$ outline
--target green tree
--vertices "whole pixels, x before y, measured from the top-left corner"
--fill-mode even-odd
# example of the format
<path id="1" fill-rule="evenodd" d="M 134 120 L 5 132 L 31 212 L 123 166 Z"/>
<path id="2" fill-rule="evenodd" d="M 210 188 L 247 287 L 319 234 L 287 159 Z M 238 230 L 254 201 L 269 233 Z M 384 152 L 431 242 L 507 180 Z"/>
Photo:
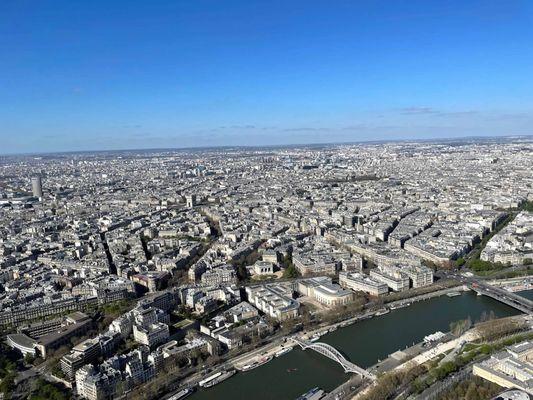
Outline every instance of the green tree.
<path id="1" fill-rule="evenodd" d="M 15 381 L 16 373 L 12 371 L 5 375 L 0 383 L 0 393 L 1 393 L 6 397 L 4 398 L 9 398 L 12 392 L 15 388 Z"/>
<path id="2" fill-rule="evenodd" d="M 71 394 L 69 390 L 59 386 L 58 384 L 48 382 L 42 379 L 38 379 L 28 399 L 31 400 L 67 400 L 72 398 Z"/>
<path id="3" fill-rule="evenodd" d="M 299 276 L 299 274 L 295 266 L 292 263 L 284 270 L 283 275 L 284 278 L 295 278 Z"/>

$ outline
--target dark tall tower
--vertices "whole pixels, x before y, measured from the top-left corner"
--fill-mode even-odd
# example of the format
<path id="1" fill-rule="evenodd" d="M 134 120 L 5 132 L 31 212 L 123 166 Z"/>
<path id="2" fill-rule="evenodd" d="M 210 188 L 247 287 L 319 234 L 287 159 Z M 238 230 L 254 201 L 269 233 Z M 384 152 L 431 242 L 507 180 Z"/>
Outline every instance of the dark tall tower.
<path id="1" fill-rule="evenodd" d="M 32 190 L 33 196 L 36 197 L 41 198 L 43 197 L 42 186 L 42 179 L 40 175 L 36 175 L 31 178 Z"/>

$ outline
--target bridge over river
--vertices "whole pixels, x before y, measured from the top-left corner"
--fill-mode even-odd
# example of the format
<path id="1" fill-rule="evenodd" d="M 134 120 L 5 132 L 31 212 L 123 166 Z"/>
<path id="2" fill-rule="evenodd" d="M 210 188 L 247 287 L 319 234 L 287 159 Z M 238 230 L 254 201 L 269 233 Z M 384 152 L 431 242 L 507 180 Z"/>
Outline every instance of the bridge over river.
<path id="1" fill-rule="evenodd" d="M 468 286 L 472 290 L 478 293 L 478 294 L 490 297 L 500 302 L 510 306 L 524 313 L 529 314 L 533 314 L 533 301 L 521 296 L 518 294 L 490 284 L 474 277 L 469 277 L 457 274 L 447 274 L 447 276 L 460 281 Z"/>
<path id="2" fill-rule="evenodd" d="M 364 378 L 372 380 L 376 379 L 375 375 L 360 367 L 346 359 L 339 351 L 329 344 L 323 343 L 306 341 L 298 338 L 292 338 L 292 340 L 300 346 L 304 350 L 311 349 L 327 357 L 340 364 L 343 368 L 346 373 L 354 373 L 359 375 Z"/>

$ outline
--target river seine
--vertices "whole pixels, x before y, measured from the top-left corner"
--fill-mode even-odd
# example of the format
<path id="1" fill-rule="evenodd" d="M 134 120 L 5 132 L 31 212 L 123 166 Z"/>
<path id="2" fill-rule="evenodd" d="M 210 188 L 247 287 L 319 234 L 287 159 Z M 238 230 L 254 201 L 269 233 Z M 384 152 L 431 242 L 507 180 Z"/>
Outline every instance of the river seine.
<path id="1" fill-rule="evenodd" d="M 319 340 L 335 347 L 347 356 L 354 363 L 364 368 L 368 368 L 395 351 L 421 341 L 426 335 L 439 331 L 448 331 L 451 322 L 470 317 L 474 323 L 484 313 L 494 312 L 497 317 L 509 316 L 519 314 L 517 310 L 484 296 L 478 296 L 470 291 L 455 297 L 443 296 L 416 303 L 408 307 L 391 311 L 385 315 L 362 321 L 323 336 Z M 247 372 L 239 372 L 233 377 L 209 389 L 202 389 L 189 398 L 193 400 L 220 400 L 224 399 L 239 400 L 293 400 L 310 389 L 317 386 L 329 392 L 348 379 L 341 366 L 327 358 L 311 350 L 303 351 L 295 347 L 291 352 L 273 360 L 263 366 Z M 523 293 L 529 298 L 533 298 L 533 291 Z"/>

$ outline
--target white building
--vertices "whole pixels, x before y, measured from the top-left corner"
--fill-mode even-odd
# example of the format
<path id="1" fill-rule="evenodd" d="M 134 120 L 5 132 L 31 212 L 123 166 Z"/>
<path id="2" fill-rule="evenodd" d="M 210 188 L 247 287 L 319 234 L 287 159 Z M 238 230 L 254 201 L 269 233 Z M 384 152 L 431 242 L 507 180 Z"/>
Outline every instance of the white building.
<path id="1" fill-rule="evenodd" d="M 141 344 L 151 347 L 166 342 L 169 336 L 169 328 L 167 324 L 161 323 L 156 323 L 145 327 L 134 324 L 133 330 L 134 340 Z"/>
<path id="2" fill-rule="evenodd" d="M 500 386 L 507 388 L 516 388 L 533 395 L 533 342 L 525 341 L 509 347 L 505 351 L 495 354 L 489 359 L 474 365 L 473 370 L 473 374 L 495 383 Z"/>
<path id="3" fill-rule="evenodd" d="M 249 302 L 255 306 L 261 311 L 273 318 L 280 320 L 289 319 L 298 316 L 299 303 L 290 297 L 290 294 L 279 285 L 260 285 L 262 286 L 246 287 L 246 291 Z"/>
<path id="4" fill-rule="evenodd" d="M 255 275 L 269 275 L 273 274 L 274 270 L 273 264 L 271 262 L 265 261 L 257 261 L 253 266 L 253 271 Z"/>
<path id="5" fill-rule="evenodd" d="M 367 276 L 361 273 L 356 273 L 341 272 L 339 275 L 339 283 L 343 288 L 347 288 L 351 289 L 355 291 L 361 291 L 366 293 L 372 296 L 378 296 L 383 295 L 388 293 L 388 288 L 386 284 L 375 279 Z"/>
<path id="6" fill-rule="evenodd" d="M 406 274 L 409 277 L 412 288 L 416 288 L 426 286 L 433 284 L 434 279 L 433 272 L 430 268 L 422 266 L 417 266 L 407 265 L 401 267 L 401 272 Z"/>
<path id="7" fill-rule="evenodd" d="M 297 288 L 298 292 L 302 295 L 310 297 L 322 304 L 328 307 L 333 307 L 348 304 L 352 302 L 354 298 L 354 295 L 352 291 L 344 289 L 340 286 L 332 283 L 331 277 L 316 277 L 298 281 Z"/>
<path id="8" fill-rule="evenodd" d="M 405 274 L 400 272 L 394 273 L 388 273 L 380 269 L 374 269 L 370 271 L 370 277 L 375 279 L 386 284 L 391 290 L 398 292 L 408 290 L 410 285 L 409 276 Z"/>

